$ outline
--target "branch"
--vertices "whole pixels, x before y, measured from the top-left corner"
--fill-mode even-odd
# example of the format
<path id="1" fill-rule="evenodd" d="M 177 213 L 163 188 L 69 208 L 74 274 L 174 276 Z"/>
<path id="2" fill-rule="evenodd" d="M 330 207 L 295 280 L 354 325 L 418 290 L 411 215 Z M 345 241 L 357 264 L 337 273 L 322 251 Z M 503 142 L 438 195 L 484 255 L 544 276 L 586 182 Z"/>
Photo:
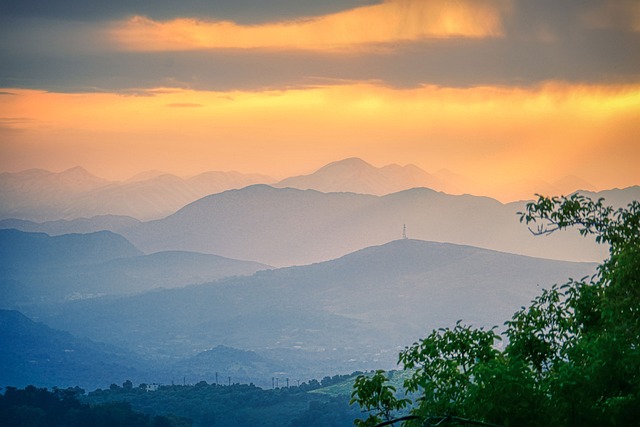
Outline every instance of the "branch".
<path id="1" fill-rule="evenodd" d="M 445 423 L 455 423 L 463 425 L 472 425 L 488 427 L 504 427 L 499 425 L 491 423 L 473 420 L 454 416 L 446 416 L 442 417 L 438 416 L 436 417 L 429 417 L 425 419 L 426 425 L 435 427 Z M 422 417 L 411 415 L 383 422 L 376 425 L 375 427 L 382 427 L 392 425 L 398 422 L 416 420 L 421 419 Z M 434 424 L 431 422 L 437 422 Z"/>
<path id="2" fill-rule="evenodd" d="M 409 415 L 392 420 L 386 421 L 376 425 L 375 427 L 382 427 L 392 425 L 398 422 L 405 421 L 416 420 L 422 418 L 417 416 Z"/>

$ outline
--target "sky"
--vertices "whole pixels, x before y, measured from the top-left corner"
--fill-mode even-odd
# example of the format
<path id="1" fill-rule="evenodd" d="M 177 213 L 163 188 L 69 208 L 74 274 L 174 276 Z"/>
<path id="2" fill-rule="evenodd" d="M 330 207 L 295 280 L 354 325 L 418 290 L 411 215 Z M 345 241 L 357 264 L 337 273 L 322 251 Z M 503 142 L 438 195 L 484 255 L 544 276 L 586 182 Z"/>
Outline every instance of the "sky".
<path id="1" fill-rule="evenodd" d="M 187 177 L 208 170 L 255 172 L 279 178 L 311 172 L 329 162 L 357 156 L 377 166 L 412 163 L 431 173 L 444 169 L 470 178 L 489 195 L 506 197 L 541 181 L 554 182 L 568 176 L 578 177 L 595 189 L 640 185 L 640 0 L 272 0 L 154 0 L 49 0 L 4 0 L 0 6 L 0 172 L 15 172 L 31 168 L 59 171 L 79 165 L 106 179 L 125 179 L 144 170 L 161 170 Z"/>

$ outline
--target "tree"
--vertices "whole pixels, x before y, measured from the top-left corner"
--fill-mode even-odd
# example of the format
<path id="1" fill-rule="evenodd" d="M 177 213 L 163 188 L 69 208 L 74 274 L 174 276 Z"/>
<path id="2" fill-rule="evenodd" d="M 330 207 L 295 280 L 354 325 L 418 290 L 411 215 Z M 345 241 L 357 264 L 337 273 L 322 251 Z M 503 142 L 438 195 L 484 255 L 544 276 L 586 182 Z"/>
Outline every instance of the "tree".
<path id="1" fill-rule="evenodd" d="M 489 423 L 505 426 L 619 426 L 636 425 L 640 419 L 640 203 L 635 201 L 617 210 L 603 204 L 603 199 L 595 201 L 577 194 L 569 197 L 548 198 L 540 196 L 537 201 L 529 203 L 520 217 L 535 235 L 545 235 L 575 226 L 583 236 L 594 236 L 597 243 L 609 245 L 609 256 L 599 267 L 595 275 L 547 289 L 505 323 L 505 350 L 499 353 L 492 344 L 499 337 L 493 332 L 457 324 L 454 328 L 438 330 L 404 350 L 398 361 L 415 372 L 405 383 L 405 389 L 420 395 L 404 425 L 422 425 L 433 417 L 456 424 Z M 354 394 L 364 385 L 355 383 Z M 361 405 L 372 405 L 372 400 L 364 400 Z"/>
<path id="2" fill-rule="evenodd" d="M 369 376 L 362 374 L 357 377 L 354 384 L 354 389 L 351 396 L 350 404 L 357 403 L 365 411 L 370 413 L 369 417 L 365 420 L 356 420 L 355 425 L 361 427 L 373 426 L 385 421 L 390 421 L 394 412 L 404 408 L 411 402 L 407 399 L 398 399 L 396 396 L 396 388 L 388 383 L 388 379 L 383 370 L 378 370 L 373 375 Z"/>

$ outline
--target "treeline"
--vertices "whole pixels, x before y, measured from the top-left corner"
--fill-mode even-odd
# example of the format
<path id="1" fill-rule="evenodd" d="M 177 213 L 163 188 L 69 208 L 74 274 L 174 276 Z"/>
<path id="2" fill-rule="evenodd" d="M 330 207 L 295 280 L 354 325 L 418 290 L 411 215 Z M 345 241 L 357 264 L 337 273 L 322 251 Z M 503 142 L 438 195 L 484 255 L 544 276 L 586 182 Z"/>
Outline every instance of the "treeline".
<path id="1" fill-rule="evenodd" d="M 134 411 L 128 402 L 111 402 L 95 405 L 81 402 L 78 397 L 85 391 L 79 388 L 59 389 L 55 388 L 50 391 L 45 388 L 37 388 L 33 386 L 28 386 L 22 390 L 8 386 L 0 397 L 0 425 L 10 427 L 83 427 L 87 426 L 102 427 L 118 426 L 123 427 L 188 427 L 193 425 L 190 421 L 171 416 L 149 415 Z"/>
<path id="2" fill-rule="evenodd" d="M 349 394 L 333 395 L 317 392 L 322 388 L 353 380 L 361 371 L 348 375 L 338 375 L 293 385 L 264 390 L 252 384 L 236 384 L 228 385 L 212 384 L 202 381 L 194 385 L 164 385 L 153 391 L 147 391 L 144 384 L 135 386 L 128 380 L 121 386 L 113 384 L 107 389 L 90 392 L 82 400 L 93 405 L 123 401 L 129 403 L 134 410 L 147 414 L 166 416 L 171 415 L 186 418 L 192 421 L 194 427 L 223 426 L 288 426 L 292 427 L 315 426 L 345 427 L 353 425 L 353 420 L 362 414 L 358 407 L 349 405 Z"/>
<path id="3" fill-rule="evenodd" d="M 134 385 L 129 379 L 121 385 L 113 384 L 107 389 L 100 389 L 87 393 L 79 387 L 63 389 L 54 388 L 50 390 L 31 386 L 21 389 L 6 387 L 0 398 L 0 425 L 11 427 L 50 427 L 101 426 L 172 427 L 246 426 L 309 427 L 349 427 L 361 413 L 357 406 L 350 406 L 348 394 L 324 393 L 319 389 L 344 384 L 338 388 L 349 390 L 354 378 L 363 372 L 356 372 L 349 375 L 340 375 L 271 389 L 263 389 L 251 384 L 237 384 L 228 385 L 212 384 L 202 381 L 194 385 L 166 385 L 150 388 L 145 384 Z"/>

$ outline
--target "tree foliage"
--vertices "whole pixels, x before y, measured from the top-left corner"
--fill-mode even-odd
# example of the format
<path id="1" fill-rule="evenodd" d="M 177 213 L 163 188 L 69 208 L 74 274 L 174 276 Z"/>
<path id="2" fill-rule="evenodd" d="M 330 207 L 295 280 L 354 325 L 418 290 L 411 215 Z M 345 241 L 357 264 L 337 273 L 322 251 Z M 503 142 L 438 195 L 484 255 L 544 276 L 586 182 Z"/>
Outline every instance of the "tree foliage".
<path id="1" fill-rule="evenodd" d="M 457 425 L 470 423 L 507 426 L 620 426 L 639 425 L 640 415 L 640 203 L 634 201 L 625 208 L 615 209 L 604 204 L 602 199 L 595 201 L 577 194 L 569 197 L 541 198 L 527 205 L 520 217 L 535 235 L 545 235 L 574 226 L 584 236 L 593 236 L 597 243 L 609 245 L 609 257 L 600 265 L 595 275 L 545 289 L 526 307 L 520 308 L 506 324 L 504 337 L 507 344 L 503 351 L 497 351 L 493 343 L 499 338 L 494 332 L 458 324 L 453 328 L 438 330 L 401 352 L 398 362 L 414 373 L 405 383 L 405 389 L 421 396 L 412 404 L 411 417 L 404 417 L 404 425 L 429 425 L 434 416 Z M 354 396 L 367 384 L 355 383 Z M 373 402 L 365 400 L 360 405 L 366 408 Z M 384 376 L 376 381 L 384 383 Z"/>
<path id="2" fill-rule="evenodd" d="M 114 402 L 93 406 L 79 402 L 78 397 L 85 391 L 76 387 L 63 390 L 55 388 L 51 391 L 44 388 L 37 388 L 33 386 L 28 386 L 24 389 L 19 389 L 12 387 L 7 387 L 4 394 L 0 394 L 0 425 L 16 427 L 30 427 L 34 426 L 51 427 L 82 427 L 86 426 L 105 427 L 117 426 L 126 427 L 188 427 L 192 423 L 174 417 L 158 416 L 152 417 L 132 410 L 131 405 L 124 402 Z"/>
<path id="3" fill-rule="evenodd" d="M 356 378 L 354 385 L 354 389 L 351 396 L 350 404 L 357 403 L 365 411 L 370 413 L 369 417 L 365 420 L 357 420 L 354 422 L 356 426 L 361 427 L 373 426 L 385 421 L 391 420 L 394 412 L 404 408 L 410 403 L 409 399 L 398 399 L 396 396 L 396 388 L 390 384 L 383 370 L 378 370 L 372 376 L 360 375 Z"/>

